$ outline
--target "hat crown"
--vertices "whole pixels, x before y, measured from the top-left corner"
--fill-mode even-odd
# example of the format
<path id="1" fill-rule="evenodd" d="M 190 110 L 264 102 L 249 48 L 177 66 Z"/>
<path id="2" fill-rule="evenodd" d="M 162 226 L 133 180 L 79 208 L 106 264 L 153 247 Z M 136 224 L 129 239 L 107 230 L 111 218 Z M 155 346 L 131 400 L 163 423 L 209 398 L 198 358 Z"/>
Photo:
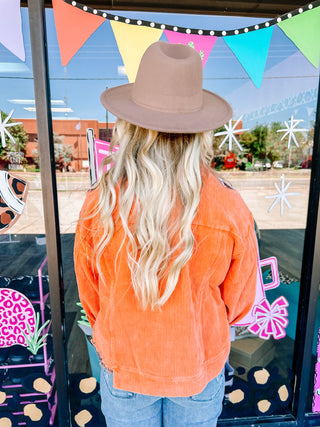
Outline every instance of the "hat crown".
<path id="1" fill-rule="evenodd" d="M 202 81 L 203 77 L 203 70 L 201 58 L 197 51 L 189 46 L 181 44 L 170 44 L 163 42 L 157 42 L 148 47 L 141 60 L 136 79 L 133 85 L 132 94 L 132 101 L 143 107 L 158 111 L 164 111 L 170 113 L 185 113 L 197 111 L 201 109 L 203 100 Z"/>
<path id="2" fill-rule="evenodd" d="M 169 44 L 165 42 L 159 41 L 149 46 L 142 57 L 135 82 L 106 89 L 101 95 L 101 102 L 112 114 L 133 124 L 144 128 L 162 132 L 181 133 L 197 133 L 215 129 L 226 123 L 232 116 L 232 109 L 228 102 L 212 92 L 202 88 L 203 72 L 202 62 L 199 54 L 194 48 L 181 44 Z"/>

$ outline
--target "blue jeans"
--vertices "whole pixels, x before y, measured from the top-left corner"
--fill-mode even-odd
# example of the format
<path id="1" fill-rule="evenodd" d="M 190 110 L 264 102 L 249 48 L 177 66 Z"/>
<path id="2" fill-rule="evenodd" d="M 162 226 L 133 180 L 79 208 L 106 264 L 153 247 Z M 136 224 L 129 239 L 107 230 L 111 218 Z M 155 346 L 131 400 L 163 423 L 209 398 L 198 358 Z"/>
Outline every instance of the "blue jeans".
<path id="1" fill-rule="evenodd" d="M 113 386 L 113 374 L 102 368 L 101 372 L 100 385 L 102 405 L 102 411 L 105 417 L 108 427 L 190 427 L 215 427 L 219 416 L 222 410 L 222 403 L 224 395 L 224 369 L 220 374 L 207 384 L 206 388 L 200 393 L 194 396 L 186 397 L 161 397 L 145 395 L 135 393 L 116 389 Z"/>

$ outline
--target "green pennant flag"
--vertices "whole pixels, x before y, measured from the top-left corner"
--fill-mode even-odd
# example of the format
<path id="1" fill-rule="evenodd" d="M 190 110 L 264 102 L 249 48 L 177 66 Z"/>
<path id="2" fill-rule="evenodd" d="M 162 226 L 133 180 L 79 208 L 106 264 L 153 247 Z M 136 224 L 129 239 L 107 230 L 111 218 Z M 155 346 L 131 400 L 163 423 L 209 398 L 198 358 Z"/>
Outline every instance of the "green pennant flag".
<path id="1" fill-rule="evenodd" d="M 278 23 L 278 25 L 281 29 L 292 41 L 306 58 L 311 62 L 314 67 L 318 68 L 320 56 L 320 7 L 316 7 L 312 9 Z"/>

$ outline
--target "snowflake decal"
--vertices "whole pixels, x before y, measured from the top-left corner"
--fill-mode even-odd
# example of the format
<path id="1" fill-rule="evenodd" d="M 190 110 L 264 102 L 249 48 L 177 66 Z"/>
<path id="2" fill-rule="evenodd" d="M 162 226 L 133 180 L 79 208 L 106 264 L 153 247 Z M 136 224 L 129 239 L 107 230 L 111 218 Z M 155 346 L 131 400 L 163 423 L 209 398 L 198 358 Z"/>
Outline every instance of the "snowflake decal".
<path id="1" fill-rule="evenodd" d="M 274 202 L 272 204 L 268 210 L 269 214 L 275 206 L 276 206 L 279 201 L 280 203 L 280 211 L 282 217 L 283 215 L 284 202 L 291 210 L 291 206 L 288 200 L 287 201 L 287 196 L 297 195 L 301 194 L 299 193 L 294 192 L 288 193 L 287 191 L 291 183 L 292 182 L 288 182 L 285 186 L 285 178 L 283 173 L 281 176 L 281 190 L 276 182 L 274 185 L 276 187 L 278 194 L 275 195 L 265 196 L 267 198 L 275 198 Z"/>
<path id="2" fill-rule="evenodd" d="M 14 110 L 12 110 L 2 123 L 1 110 L 0 113 L 0 128 L 1 142 L 4 149 L 6 146 L 5 136 L 6 134 L 15 145 L 16 142 L 7 129 L 9 127 L 11 127 L 22 124 L 22 122 L 8 123 L 12 115 Z"/>
<path id="3" fill-rule="evenodd" d="M 234 126 L 232 123 L 232 119 L 229 120 L 228 124 L 225 124 L 226 131 L 219 132 L 215 134 L 215 136 L 226 135 L 219 147 L 219 149 L 223 146 L 226 141 L 228 140 L 229 147 L 229 151 L 232 151 L 232 146 L 234 141 L 238 147 L 241 151 L 244 151 L 242 147 L 235 136 L 235 134 L 239 134 L 250 129 L 236 129 L 237 125 L 238 125 L 242 118 L 242 116 L 235 122 Z"/>
<path id="4" fill-rule="evenodd" d="M 289 125 L 287 121 L 284 122 L 287 128 L 278 130 L 277 132 L 285 132 L 285 133 L 281 139 L 281 141 L 287 136 L 289 136 L 288 143 L 288 150 L 291 146 L 291 139 L 292 139 L 296 146 L 299 147 L 299 144 L 296 138 L 295 133 L 296 132 L 304 132 L 309 130 L 307 129 L 300 129 L 296 127 L 300 122 L 305 121 L 300 119 L 294 119 L 292 115 L 289 123 Z"/>

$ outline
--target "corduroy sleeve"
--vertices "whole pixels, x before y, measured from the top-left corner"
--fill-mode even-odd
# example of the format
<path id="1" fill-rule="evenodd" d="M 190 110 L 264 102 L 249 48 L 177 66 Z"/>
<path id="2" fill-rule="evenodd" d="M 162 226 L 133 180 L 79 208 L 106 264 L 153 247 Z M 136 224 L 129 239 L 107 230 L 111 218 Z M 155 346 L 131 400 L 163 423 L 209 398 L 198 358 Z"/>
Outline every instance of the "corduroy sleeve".
<path id="1" fill-rule="evenodd" d="M 91 327 L 93 327 L 100 308 L 99 297 L 99 285 L 98 274 L 93 261 L 94 251 L 90 236 L 90 225 L 88 226 L 91 222 L 83 219 L 83 215 L 85 215 L 82 210 L 75 234 L 74 255 L 74 264 L 80 300 L 84 310 L 85 311 Z"/>
<path id="2" fill-rule="evenodd" d="M 257 242 L 252 219 L 252 222 L 246 235 L 244 236 L 235 236 L 234 248 L 230 267 L 224 281 L 221 286 L 221 295 L 226 307 L 228 320 L 231 326 L 241 320 L 250 310 L 254 302 L 256 292 L 258 256 L 257 249 Z"/>

